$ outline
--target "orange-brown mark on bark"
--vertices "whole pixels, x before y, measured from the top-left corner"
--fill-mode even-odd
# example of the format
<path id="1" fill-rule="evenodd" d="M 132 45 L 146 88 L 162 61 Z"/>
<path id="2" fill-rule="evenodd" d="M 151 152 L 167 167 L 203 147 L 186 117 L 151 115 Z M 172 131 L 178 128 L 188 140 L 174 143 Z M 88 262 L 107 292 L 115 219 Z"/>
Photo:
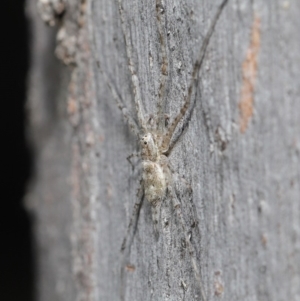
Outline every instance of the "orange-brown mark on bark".
<path id="1" fill-rule="evenodd" d="M 77 106 L 76 102 L 74 98 L 69 98 L 67 105 L 67 111 L 69 115 L 75 115 L 73 114 L 77 113 Z"/>
<path id="2" fill-rule="evenodd" d="M 254 92 L 255 84 L 257 73 L 257 59 L 260 46 L 260 19 L 258 16 L 254 16 L 254 19 L 252 27 L 250 44 L 244 61 L 242 66 L 243 78 L 243 82 L 241 92 L 241 96 L 239 104 L 240 116 L 240 132 L 243 133 L 245 132 L 248 126 L 250 120 L 253 114 Z"/>
<path id="3" fill-rule="evenodd" d="M 130 264 L 127 264 L 126 266 L 126 270 L 130 272 L 134 272 L 135 270 L 135 266 Z"/>
<path id="4" fill-rule="evenodd" d="M 264 234 L 262 234 L 261 237 L 261 242 L 264 247 L 268 246 L 267 245 L 268 240 L 266 235 Z"/>
<path id="5" fill-rule="evenodd" d="M 214 277 L 215 275 L 214 286 L 214 292 L 215 296 L 220 297 L 224 292 L 224 287 L 221 277 L 221 271 L 216 271 Z"/>

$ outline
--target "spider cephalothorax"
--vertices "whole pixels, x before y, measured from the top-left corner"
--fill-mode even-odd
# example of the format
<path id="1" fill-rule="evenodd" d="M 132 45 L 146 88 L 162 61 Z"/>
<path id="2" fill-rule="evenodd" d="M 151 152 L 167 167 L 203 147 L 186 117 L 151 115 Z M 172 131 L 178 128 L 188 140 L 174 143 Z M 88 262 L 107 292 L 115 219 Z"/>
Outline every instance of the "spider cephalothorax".
<path id="1" fill-rule="evenodd" d="M 143 160 L 157 161 L 159 158 L 159 148 L 157 144 L 157 140 L 156 136 L 149 132 L 148 131 L 141 139 L 141 155 Z"/>

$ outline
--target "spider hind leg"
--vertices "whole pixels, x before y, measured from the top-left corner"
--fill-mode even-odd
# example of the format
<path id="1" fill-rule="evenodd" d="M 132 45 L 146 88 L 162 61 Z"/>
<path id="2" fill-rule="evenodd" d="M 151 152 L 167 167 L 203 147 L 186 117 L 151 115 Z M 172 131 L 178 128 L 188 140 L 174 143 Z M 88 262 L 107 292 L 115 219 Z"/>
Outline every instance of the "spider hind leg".
<path id="1" fill-rule="evenodd" d="M 174 211 L 175 211 L 177 216 L 184 235 L 184 239 L 189 252 L 194 273 L 198 288 L 201 294 L 201 301 L 207 301 L 206 296 L 204 289 L 200 272 L 198 265 L 197 259 L 196 250 L 191 241 L 191 232 L 187 230 L 191 227 L 187 225 L 187 224 L 183 216 L 182 210 L 181 208 L 181 204 L 177 196 L 176 191 L 175 185 L 171 177 L 171 172 L 170 169 L 168 174 L 169 176 L 167 185 L 168 193 L 172 200 Z"/>
<path id="2" fill-rule="evenodd" d="M 161 213 L 161 206 L 162 202 L 163 201 L 159 200 L 158 201 L 154 203 L 156 204 L 152 203 L 151 204 L 151 209 L 152 217 L 154 232 L 156 240 L 160 239 L 159 238 L 159 228 Z"/>

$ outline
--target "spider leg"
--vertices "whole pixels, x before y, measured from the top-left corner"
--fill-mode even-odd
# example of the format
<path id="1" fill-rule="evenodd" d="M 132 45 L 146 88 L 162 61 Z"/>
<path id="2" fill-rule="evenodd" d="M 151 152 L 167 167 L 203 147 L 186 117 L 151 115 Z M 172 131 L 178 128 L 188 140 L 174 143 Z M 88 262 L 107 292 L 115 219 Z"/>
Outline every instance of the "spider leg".
<path id="1" fill-rule="evenodd" d="M 191 119 L 192 113 L 194 109 L 196 103 L 197 95 L 197 90 L 198 82 L 196 83 L 195 96 L 193 102 L 190 107 L 190 108 L 184 118 L 182 125 L 177 131 L 175 130 L 172 137 L 171 138 L 170 143 L 169 141 L 168 152 L 166 153 L 170 154 L 177 142 L 181 141 L 188 128 L 189 123 Z"/>
<path id="2" fill-rule="evenodd" d="M 114 86 L 111 83 L 107 75 L 102 69 L 99 63 L 98 65 L 99 69 L 103 76 L 107 86 L 108 86 L 111 92 L 113 97 L 116 102 L 118 107 L 122 113 L 123 116 L 125 120 L 129 126 L 130 129 L 138 138 L 139 134 L 139 129 L 137 124 L 136 123 L 136 122 L 130 114 L 121 97 Z"/>
<path id="3" fill-rule="evenodd" d="M 194 248 L 190 240 L 191 238 L 189 234 L 188 233 L 185 221 L 182 214 L 181 205 L 177 197 L 174 184 L 171 178 L 168 181 L 168 190 L 169 194 L 172 199 L 173 206 L 179 219 L 182 228 L 184 233 L 186 244 L 188 248 L 196 280 L 198 282 L 199 288 L 201 293 L 202 301 L 207 301 L 203 286 L 200 273 L 197 262 L 195 249 Z M 169 175 L 171 177 L 170 172 Z"/>
<path id="4" fill-rule="evenodd" d="M 162 200 L 160 199 L 159 198 L 156 202 L 152 202 L 151 205 L 152 220 L 153 222 L 154 232 L 156 240 L 157 242 L 159 238 L 159 228 L 158 230 L 159 220 L 160 222 Z"/>
<path id="5" fill-rule="evenodd" d="M 144 131 L 142 132 L 146 132 L 147 126 L 146 128 L 146 123 L 144 115 L 144 111 L 141 98 L 141 92 L 140 87 L 139 80 L 137 76 L 132 57 L 132 50 L 130 30 L 127 29 L 125 20 L 124 11 L 122 4 L 122 0 L 118 0 L 119 13 L 121 21 L 122 28 L 125 41 L 125 44 L 128 61 L 128 67 L 131 75 L 131 79 L 133 88 L 134 99 L 137 116 L 139 127 Z"/>
<path id="6" fill-rule="evenodd" d="M 194 89 L 197 84 L 199 76 L 199 72 L 202 65 L 208 44 L 213 33 L 217 22 L 221 14 L 221 13 L 228 1 L 229 0 L 223 0 L 219 6 L 206 35 L 205 36 L 196 61 L 193 68 L 191 81 L 188 87 L 188 93 L 185 99 L 184 105 L 183 105 L 178 114 L 168 128 L 168 130 L 164 137 L 163 146 L 164 153 L 168 153 L 171 151 L 170 146 L 170 142 L 176 128 L 180 120 L 184 117 L 191 105 L 191 99 Z M 184 123 L 182 127 L 186 126 Z M 188 122 L 189 120 L 185 121 Z"/>
<path id="7" fill-rule="evenodd" d="M 130 255 L 130 252 L 133 241 L 137 228 L 138 221 L 141 207 L 143 203 L 144 197 L 144 186 L 142 181 L 141 180 L 141 185 L 138 190 L 137 193 L 137 201 L 134 205 L 130 220 L 128 225 L 126 234 L 123 240 L 121 247 L 122 258 L 121 267 L 121 300 L 124 300 L 125 280 L 125 271 L 126 267 L 128 264 L 128 259 Z"/>
<path id="8" fill-rule="evenodd" d="M 125 254 L 126 249 L 130 249 L 133 241 L 134 235 L 136 231 L 141 207 L 144 199 L 144 187 L 141 180 L 141 185 L 138 190 L 137 193 L 137 198 L 138 200 L 134 205 L 133 211 L 128 225 L 126 234 L 123 240 L 121 248 L 121 252 Z M 127 243 L 129 240 L 129 244 Z"/>
<path id="9" fill-rule="evenodd" d="M 162 15 L 164 14 L 164 8 L 161 0 L 156 0 L 156 16 L 158 28 L 159 40 L 161 47 L 160 52 L 161 50 L 161 55 L 162 61 L 160 77 L 159 88 L 159 98 L 157 104 L 157 128 L 162 134 L 165 128 L 165 119 L 164 115 L 166 99 L 166 81 L 168 64 L 166 52 L 166 42 L 164 38 L 163 29 Z"/>
<path id="10" fill-rule="evenodd" d="M 131 160 L 134 156 L 135 157 L 140 158 L 141 157 L 139 153 L 133 153 L 131 154 L 126 158 L 129 163 L 131 164 L 132 168 L 133 170 L 135 166 Z"/>

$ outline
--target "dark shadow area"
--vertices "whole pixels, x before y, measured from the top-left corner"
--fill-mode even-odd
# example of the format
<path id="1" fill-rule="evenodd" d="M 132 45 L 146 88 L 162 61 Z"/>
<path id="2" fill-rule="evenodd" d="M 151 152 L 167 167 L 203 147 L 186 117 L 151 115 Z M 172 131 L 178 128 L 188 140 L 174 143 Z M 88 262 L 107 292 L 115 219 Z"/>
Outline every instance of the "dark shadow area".
<path id="1" fill-rule="evenodd" d="M 11 301 L 19 300 L 26 301 L 33 301 L 33 263 L 31 229 L 30 219 L 23 205 L 23 198 L 31 169 L 31 159 L 25 136 L 25 116 L 24 107 L 26 95 L 26 79 L 28 68 L 28 32 L 24 11 L 25 0 L 10 0 L 5 2 L 1 20 L 1 44 L 0 48 L 1 62 L 1 102 L 2 106 L 1 113 L 1 144 L 2 148 L 1 181 L 2 192 L 1 205 L 0 232 L 1 241 L 0 256 L 0 300 Z"/>

